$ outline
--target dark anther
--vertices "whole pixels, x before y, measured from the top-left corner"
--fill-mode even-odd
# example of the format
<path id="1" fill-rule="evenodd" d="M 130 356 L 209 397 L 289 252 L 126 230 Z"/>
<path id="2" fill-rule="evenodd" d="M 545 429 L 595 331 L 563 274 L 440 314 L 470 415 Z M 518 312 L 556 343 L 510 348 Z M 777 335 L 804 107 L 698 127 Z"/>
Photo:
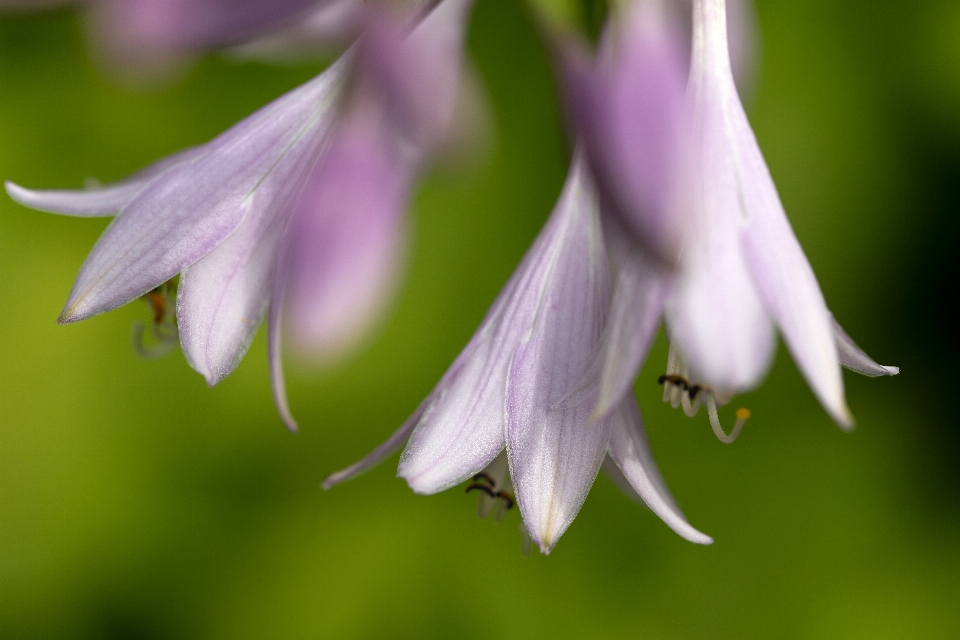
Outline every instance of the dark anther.
<path id="1" fill-rule="evenodd" d="M 694 385 L 689 388 L 688 392 L 690 401 L 693 401 L 697 395 L 702 389 L 699 385 Z"/>
<path id="2" fill-rule="evenodd" d="M 503 499 L 506 504 L 506 508 L 507 510 L 511 509 L 514 505 L 514 501 L 513 497 L 508 493 L 504 491 L 501 491 L 494 496 Z"/>
<path id="3" fill-rule="evenodd" d="M 688 391 L 692 388 L 687 379 L 679 375 L 663 374 L 658 379 L 658 384 L 663 384 L 666 382 L 679 386 Z"/>
<path id="4" fill-rule="evenodd" d="M 494 493 L 492 489 L 488 486 L 484 484 L 480 483 L 470 484 L 466 489 L 466 494 L 474 490 L 479 490 L 486 494 L 491 498 L 498 497 L 498 494 Z"/>
<path id="5" fill-rule="evenodd" d="M 485 481 L 492 487 L 496 485 L 496 483 L 491 477 L 484 473 L 481 472 L 473 476 L 472 480 L 476 482 Z"/>

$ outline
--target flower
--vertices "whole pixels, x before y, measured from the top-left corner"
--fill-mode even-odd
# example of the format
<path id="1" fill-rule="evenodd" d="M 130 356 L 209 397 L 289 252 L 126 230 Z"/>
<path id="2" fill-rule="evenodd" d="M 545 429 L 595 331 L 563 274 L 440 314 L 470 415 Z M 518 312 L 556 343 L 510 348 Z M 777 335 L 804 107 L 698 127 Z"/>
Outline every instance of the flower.
<path id="1" fill-rule="evenodd" d="M 696 160 L 687 182 L 695 211 L 685 239 L 682 260 L 676 271 L 664 268 L 637 246 L 627 253 L 616 285 L 606 343 L 598 413 L 603 414 L 617 407 L 644 359 L 661 317 L 665 318 L 672 349 L 665 381 L 664 398 L 683 404 L 688 413 L 696 413 L 702 398 L 716 432 L 721 435 L 715 406 L 756 385 L 766 372 L 773 354 L 775 325 L 820 403 L 842 428 L 851 428 L 853 423 L 844 396 L 840 365 L 868 375 L 896 375 L 898 368 L 878 366 L 851 341 L 831 316 L 811 268 L 791 228 L 736 91 L 728 58 L 724 0 L 696 0 L 694 4 L 694 42 L 689 94 L 693 110 Z M 611 225 L 612 233 L 623 238 L 630 232 Z M 741 412 L 740 427 L 748 414 Z"/>
<path id="2" fill-rule="evenodd" d="M 181 344 L 187 361 L 213 386 L 237 367 L 269 307 L 271 363 L 278 407 L 287 425 L 296 428 L 287 408 L 279 364 L 280 311 L 288 292 L 295 336 L 324 353 L 356 337 L 356 328 L 368 325 L 392 276 L 406 196 L 417 169 L 429 154 L 428 140 L 409 131 L 419 105 L 397 102 L 396 92 L 415 80 L 434 91 L 437 99 L 427 116 L 437 129 L 450 122 L 451 116 L 438 112 L 439 105 L 453 110 L 468 0 L 446 0 L 412 27 L 385 16 L 372 16 L 370 34 L 323 73 L 252 115 L 208 143 L 173 155 L 112 186 L 86 191 L 32 191 L 8 182 L 7 191 L 14 200 L 32 208 L 75 216 L 115 216 L 83 264 L 59 321 L 75 322 L 115 308 L 146 294 L 178 275 L 177 316 Z M 398 63 L 407 75 L 389 78 L 381 69 Z M 442 64 L 420 64 L 426 54 Z M 380 56 L 390 57 L 389 65 L 377 62 Z"/>
<path id="3" fill-rule="evenodd" d="M 394 435 L 360 462 L 329 477 L 323 485 L 327 488 L 361 473 L 406 443 L 397 472 L 416 493 L 431 494 L 446 489 L 487 470 L 505 451 L 509 466 L 509 478 L 527 531 L 543 552 L 548 554 L 580 509 L 605 457 L 609 455 L 645 502 L 678 533 L 693 542 L 708 543 L 712 540 L 691 527 L 674 504 L 651 458 L 637 405 L 632 396 L 621 401 L 613 414 L 598 421 L 590 420 L 596 397 L 596 376 L 590 373 L 599 346 L 609 302 L 609 270 L 595 192 L 580 154 L 576 154 L 572 169 L 554 212 L 474 335 L 429 396 Z M 487 473 L 489 495 L 496 495 L 506 483 L 502 475 Z"/>
<path id="4" fill-rule="evenodd" d="M 95 0 L 92 6 L 92 21 L 99 45 L 112 63 L 127 71 L 158 73 L 174 66 L 185 57 L 205 51 L 243 45 L 250 52 L 259 49 L 276 50 L 284 44 L 302 46 L 307 44 L 321 51 L 343 45 L 358 35 L 363 25 L 366 8 L 361 0 L 182 0 Z"/>

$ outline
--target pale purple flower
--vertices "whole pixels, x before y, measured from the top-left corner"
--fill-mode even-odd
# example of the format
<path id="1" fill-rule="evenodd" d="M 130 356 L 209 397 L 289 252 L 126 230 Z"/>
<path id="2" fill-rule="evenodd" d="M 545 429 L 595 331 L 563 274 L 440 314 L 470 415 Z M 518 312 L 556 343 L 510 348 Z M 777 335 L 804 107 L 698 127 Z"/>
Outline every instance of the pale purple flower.
<path id="1" fill-rule="evenodd" d="M 177 309 L 180 339 L 186 359 L 212 386 L 238 366 L 268 308 L 271 316 L 270 345 L 276 401 L 287 425 L 296 427 L 287 409 L 279 363 L 279 320 L 286 292 L 291 293 L 291 321 L 300 344 L 311 343 L 322 353 L 354 337 L 358 328 L 368 325 L 394 272 L 402 217 L 410 184 L 429 149 L 409 131 L 410 105 L 395 105 L 396 86 L 380 88 L 381 65 L 374 64 L 375 57 L 388 54 L 415 66 L 419 60 L 410 51 L 436 56 L 455 69 L 438 75 L 432 65 L 421 65 L 439 80 L 423 84 L 436 92 L 437 102 L 453 107 L 463 42 L 449 34 L 462 34 L 469 0 L 446 0 L 413 28 L 376 25 L 358 45 L 322 74 L 255 113 L 209 143 L 175 154 L 112 186 L 86 191 L 32 191 L 8 182 L 7 191 L 18 202 L 37 209 L 77 216 L 116 216 L 84 262 L 59 321 L 72 323 L 115 308 L 143 295 L 180 274 Z M 393 32 L 396 48 L 380 43 L 380 31 Z"/>
<path id="2" fill-rule="evenodd" d="M 504 451 L 509 465 L 509 485 L 513 487 L 526 530 L 544 553 L 549 552 L 577 514 L 607 454 L 611 457 L 633 488 L 653 510 L 683 537 L 702 544 L 712 541 L 688 525 L 662 481 L 650 455 L 635 399 L 625 397 L 613 414 L 598 421 L 591 420 L 598 386 L 592 370 L 609 306 L 609 270 L 595 193 L 581 159 L 577 159 L 553 214 L 462 353 L 408 421 L 391 438 L 363 460 L 325 480 L 326 488 L 361 473 L 406 443 L 397 472 L 418 493 L 431 494 L 453 486 L 479 474 L 489 482 L 483 492 L 494 497 L 508 484 L 505 472 L 494 472 Z"/>
<path id="3" fill-rule="evenodd" d="M 288 42 L 301 48 L 306 44 L 321 50 L 344 45 L 360 33 L 366 8 L 362 0 L 94 0 L 91 4 L 94 30 L 101 48 L 111 62 L 126 70 L 154 72 L 173 66 L 184 57 L 211 50 L 241 45 L 256 47 L 264 43 L 275 49 Z"/>
<path id="4" fill-rule="evenodd" d="M 685 239 L 681 264 L 674 272 L 653 261 L 638 245 L 626 253 L 615 290 L 607 339 L 598 414 L 613 410 L 628 391 L 662 317 L 666 323 L 671 352 L 664 397 L 694 414 L 702 401 L 706 405 L 715 430 L 722 435 L 715 408 L 737 393 L 755 386 L 765 374 L 773 354 L 776 327 L 819 401 L 842 428 L 853 427 L 844 397 L 841 364 L 867 375 L 895 375 L 899 369 L 877 365 L 850 340 L 829 313 L 815 276 L 791 228 L 736 91 L 729 62 L 723 0 L 694 1 L 694 33 L 689 98 L 693 107 L 696 163 L 688 181 L 695 212 Z M 610 225 L 613 235 L 626 236 L 626 232 Z"/>

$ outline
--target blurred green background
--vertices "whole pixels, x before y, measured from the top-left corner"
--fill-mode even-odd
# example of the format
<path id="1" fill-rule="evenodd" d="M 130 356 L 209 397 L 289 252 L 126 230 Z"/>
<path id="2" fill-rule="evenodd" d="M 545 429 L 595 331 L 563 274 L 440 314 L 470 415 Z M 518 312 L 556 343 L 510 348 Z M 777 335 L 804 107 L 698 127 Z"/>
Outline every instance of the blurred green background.
<path id="1" fill-rule="evenodd" d="M 381 331 L 350 359 L 321 373 L 290 367 L 291 400 L 303 432 L 291 436 L 279 424 L 270 398 L 263 335 L 234 374 L 213 390 L 175 353 L 159 361 L 141 361 L 130 347 L 130 325 L 150 317 L 142 302 L 72 326 L 54 324 L 76 272 L 106 221 L 73 219 L 32 212 L 0 196 L 0 638 L 193 639 L 198 638 L 960 638 L 960 429 L 957 418 L 960 342 L 949 302 L 958 298 L 958 214 L 960 210 L 960 5 L 954 0 L 759 0 L 763 60 L 750 116 L 789 214 L 837 318 L 874 358 L 903 368 L 898 378 L 870 380 L 848 373 L 848 398 L 859 428 L 847 435 L 828 421 L 783 348 L 765 385 L 740 400 L 754 415 L 735 446 L 719 444 L 702 415 L 691 421 L 660 403 L 656 377 L 665 367 L 666 347 L 661 340 L 636 385 L 659 466 L 692 523 L 717 539 L 709 548 L 688 544 L 601 477 L 576 521 L 550 556 L 522 557 L 515 511 L 500 524 L 476 519 L 475 498 L 455 489 L 433 497 L 415 496 L 395 476 L 395 459 L 328 493 L 318 488 L 322 477 L 363 455 L 395 429 L 425 396 L 468 338 L 547 216 L 564 178 L 567 152 L 549 64 L 524 9 L 512 0 L 479 0 L 470 30 L 470 52 L 491 100 L 494 137 L 485 159 L 467 172 L 434 174 L 426 180 L 413 203 L 408 276 Z M 145 92 L 123 87 L 90 61 L 81 21 L 70 12 L 0 18 L 0 177 L 35 187 L 80 187 L 88 176 L 112 181 L 178 148 L 202 142 L 319 70 L 318 66 L 280 68 L 207 57 L 167 88 Z"/>

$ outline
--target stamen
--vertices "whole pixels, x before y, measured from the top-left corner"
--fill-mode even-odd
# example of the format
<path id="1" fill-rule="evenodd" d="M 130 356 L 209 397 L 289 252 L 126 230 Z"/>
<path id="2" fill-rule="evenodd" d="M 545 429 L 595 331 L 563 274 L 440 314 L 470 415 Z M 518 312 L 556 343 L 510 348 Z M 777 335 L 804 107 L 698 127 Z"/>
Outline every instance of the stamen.
<path id="1" fill-rule="evenodd" d="M 142 297 L 150 307 L 153 314 L 153 320 L 151 324 L 151 333 L 157 344 L 149 345 L 144 341 L 145 329 L 143 323 L 138 322 L 133 324 L 132 333 L 133 348 L 140 356 L 146 359 L 156 359 L 167 355 L 176 345 L 179 339 L 175 313 L 171 312 L 174 307 L 171 303 L 175 291 L 174 280 L 169 280 L 150 291 Z"/>
<path id="2" fill-rule="evenodd" d="M 705 400 L 709 418 L 712 427 L 715 434 L 720 441 L 729 444 L 733 443 L 738 437 L 745 423 L 751 415 L 749 410 L 745 408 L 739 408 L 736 412 L 737 419 L 729 435 L 725 433 L 720 423 L 717 408 L 716 400 L 712 392 L 704 392 Z"/>
<path id="3" fill-rule="evenodd" d="M 156 340 L 156 344 L 151 345 L 147 345 L 144 340 L 145 327 L 142 322 L 134 322 L 132 329 L 132 344 L 133 348 L 138 355 L 145 359 L 158 359 L 170 353 L 177 343 L 177 337 L 176 327 L 172 327 L 172 333 L 165 333 L 161 331 L 158 325 L 151 325 L 152 332 Z"/>

